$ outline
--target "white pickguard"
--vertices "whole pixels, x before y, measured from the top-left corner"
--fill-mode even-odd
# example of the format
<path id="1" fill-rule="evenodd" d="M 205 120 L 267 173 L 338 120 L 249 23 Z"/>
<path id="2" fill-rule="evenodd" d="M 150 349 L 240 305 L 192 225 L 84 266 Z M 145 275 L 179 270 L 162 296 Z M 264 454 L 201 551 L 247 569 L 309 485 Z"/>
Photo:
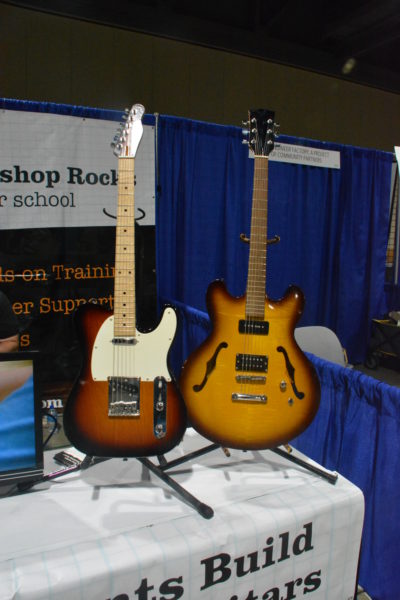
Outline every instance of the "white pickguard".
<path id="1" fill-rule="evenodd" d="M 166 308 L 158 327 L 153 331 L 146 333 L 136 331 L 135 344 L 113 344 L 114 332 L 114 319 L 112 315 L 104 321 L 97 334 L 93 348 L 91 364 L 92 378 L 96 381 L 106 381 L 110 376 L 135 377 L 139 378 L 143 381 L 152 381 L 157 377 L 163 377 L 168 381 L 172 380 L 167 365 L 167 355 L 175 334 L 177 325 L 177 319 L 175 311 L 171 308 Z"/>

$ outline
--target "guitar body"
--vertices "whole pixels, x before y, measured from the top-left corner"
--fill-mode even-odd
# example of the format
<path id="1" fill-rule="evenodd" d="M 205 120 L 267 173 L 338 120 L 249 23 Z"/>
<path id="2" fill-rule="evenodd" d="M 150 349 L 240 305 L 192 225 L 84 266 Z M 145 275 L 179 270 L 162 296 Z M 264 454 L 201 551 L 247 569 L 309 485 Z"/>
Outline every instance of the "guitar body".
<path id="1" fill-rule="evenodd" d="M 103 308 L 87 304 L 77 311 L 78 328 L 84 353 L 84 367 L 76 381 L 64 412 L 64 426 L 67 437 L 76 448 L 90 456 L 109 457 L 132 457 L 164 454 L 182 439 L 186 425 L 186 413 L 184 405 L 167 366 L 168 353 L 176 332 L 177 319 L 175 311 L 170 307 L 166 308 L 156 329 L 147 333 L 136 331 L 135 342 L 119 347 L 113 341 L 114 315 Z M 132 396 L 137 403 L 132 411 L 130 402 Z M 117 387 L 116 393 L 110 386 Z M 161 400 L 163 407 L 157 403 Z"/>
<path id="2" fill-rule="evenodd" d="M 235 298 L 229 295 L 223 282 L 215 282 L 209 286 L 207 294 L 207 305 L 212 324 L 212 333 L 189 357 L 184 365 L 179 383 L 186 405 L 190 424 L 205 437 L 226 447 L 244 449 L 266 449 L 286 443 L 298 435 L 310 424 L 318 409 L 320 393 L 319 381 L 312 366 L 297 344 L 294 338 L 294 328 L 303 310 L 304 300 L 302 292 L 296 287 L 289 288 L 284 297 L 278 301 L 265 300 L 265 319 L 254 326 L 256 333 L 239 331 L 245 320 L 246 297 Z"/>

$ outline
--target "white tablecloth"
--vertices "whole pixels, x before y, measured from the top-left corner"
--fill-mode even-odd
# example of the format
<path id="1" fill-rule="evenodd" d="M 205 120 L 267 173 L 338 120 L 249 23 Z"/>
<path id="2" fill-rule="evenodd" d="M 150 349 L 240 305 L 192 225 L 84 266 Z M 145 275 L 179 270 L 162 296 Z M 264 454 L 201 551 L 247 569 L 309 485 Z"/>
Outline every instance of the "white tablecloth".
<path id="1" fill-rule="evenodd" d="M 205 519 L 183 501 L 161 480 L 147 471 L 136 459 L 113 459 L 37 486 L 29 493 L 0 499 L 0 600 L 174 600 L 180 598 L 196 600 L 289 600 L 300 598 L 312 600 L 350 600 L 354 593 L 364 511 L 364 500 L 360 490 L 340 476 L 335 485 L 269 451 L 255 452 L 231 451 L 230 458 L 218 449 L 167 472 L 189 491 L 214 509 L 214 518 Z M 170 460 L 209 443 L 190 429 L 181 444 L 165 457 Z M 47 456 L 46 471 L 55 470 L 58 466 Z"/>

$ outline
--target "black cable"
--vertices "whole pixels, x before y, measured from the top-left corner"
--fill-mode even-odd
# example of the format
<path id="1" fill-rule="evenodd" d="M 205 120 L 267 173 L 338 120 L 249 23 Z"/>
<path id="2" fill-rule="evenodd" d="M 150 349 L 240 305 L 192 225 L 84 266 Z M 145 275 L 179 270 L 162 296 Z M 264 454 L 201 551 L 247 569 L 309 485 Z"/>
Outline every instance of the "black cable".
<path id="1" fill-rule="evenodd" d="M 43 443 L 43 449 L 45 449 L 49 441 L 54 434 L 59 428 L 58 420 L 56 416 L 51 413 L 47 411 L 43 411 L 42 415 L 45 416 L 50 417 L 54 422 L 53 427 L 51 431 L 48 436 Z"/>

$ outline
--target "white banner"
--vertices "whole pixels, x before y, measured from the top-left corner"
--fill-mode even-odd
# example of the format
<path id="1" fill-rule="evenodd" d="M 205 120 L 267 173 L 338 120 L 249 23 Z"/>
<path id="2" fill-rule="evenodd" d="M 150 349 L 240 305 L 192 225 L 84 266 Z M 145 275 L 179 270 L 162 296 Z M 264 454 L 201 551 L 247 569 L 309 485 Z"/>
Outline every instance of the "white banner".
<path id="1" fill-rule="evenodd" d="M 25 600 L 180 600 L 352 600 L 354 596 L 364 511 L 362 492 L 341 476 L 334 485 L 268 451 L 242 452 L 233 449 L 229 458 L 219 449 L 192 460 L 170 474 L 183 488 L 215 511 L 212 519 L 205 519 L 152 474 L 147 475 L 139 461 L 114 459 L 60 479 L 57 485 L 45 484 L 34 493 L 1 499 L 2 543 L 0 547 L 0 575 L 2 598 Z M 167 455 L 167 460 L 173 460 L 206 447 L 208 442 L 189 429 L 182 443 Z M 43 522 L 51 523 L 52 527 L 43 527 Z"/>
<path id="2" fill-rule="evenodd" d="M 0 229 L 17 229 L 59 227 L 115 226 L 117 199 L 118 160 L 114 155 L 110 146 L 118 127 L 117 123 L 112 121 L 44 113 L 1 110 L 0 115 Z M 155 225 L 155 165 L 154 126 L 144 126 L 143 136 L 136 155 L 135 166 L 136 183 L 135 192 L 135 205 L 138 217 L 144 216 L 140 224 Z"/>

